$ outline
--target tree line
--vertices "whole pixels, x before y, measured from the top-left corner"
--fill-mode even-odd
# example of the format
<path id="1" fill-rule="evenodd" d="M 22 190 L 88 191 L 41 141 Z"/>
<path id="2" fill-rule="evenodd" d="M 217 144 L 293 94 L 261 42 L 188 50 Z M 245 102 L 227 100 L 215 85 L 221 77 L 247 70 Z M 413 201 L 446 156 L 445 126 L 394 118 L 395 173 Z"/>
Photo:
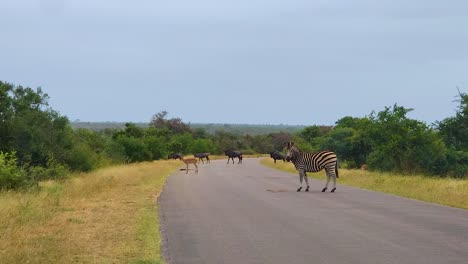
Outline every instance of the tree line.
<path id="1" fill-rule="evenodd" d="M 0 82 L 0 189 L 13 189 L 34 186 L 40 181 L 51 179 L 58 180 L 65 178 L 72 172 L 84 172 L 110 165 L 164 159 L 171 153 L 177 152 L 189 155 L 199 152 L 209 152 L 213 154 L 223 154 L 227 149 L 240 150 L 247 154 L 268 153 L 274 150 L 283 150 L 284 143 L 293 140 L 303 151 L 316 151 L 322 149 L 335 150 L 343 167 L 356 168 L 365 162 L 371 169 L 404 173 L 421 173 L 429 175 L 464 177 L 468 170 L 468 94 L 458 92 L 459 106 L 455 115 L 430 126 L 422 122 L 408 118 L 407 113 L 413 110 L 396 105 L 362 118 L 354 117 L 345 117 L 337 121 L 335 126 L 308 126 L 297 132 L 277 132 L 253 135 L 235 133 L 221 129 L 213 133 L 200 126 L 192 127 L 179 118 L 169 118 L 166 110 L 156 113 L 145 128 L 132 123 L 126 123 L 124 128 L 114 129 L 108 128 L 97 131 L 84 128 L 73 129 L 67 117 L 61 115 L 48 105 L 49 96 L 39 88 L 35 89 Z"/>

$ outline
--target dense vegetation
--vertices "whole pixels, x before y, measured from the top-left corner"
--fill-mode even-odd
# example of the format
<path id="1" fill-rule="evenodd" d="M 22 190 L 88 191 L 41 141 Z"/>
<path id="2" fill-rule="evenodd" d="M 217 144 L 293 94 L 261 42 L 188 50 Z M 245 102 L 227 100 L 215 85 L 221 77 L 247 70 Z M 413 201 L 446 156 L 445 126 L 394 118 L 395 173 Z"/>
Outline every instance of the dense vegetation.
<path id="1" fill-rule="evenodd" d="M 190 128 L 195 129 L 204 129 L 208 134 L 212 135 L 221 130 L 226 132 L 235 134 L 240 136 L 248 134 L 252 136 L 274 133 L 286 132 L 293 134 L 307 127 L 303 125 L 290 125 L 254 124 L 233 124 L 211 123 L 189 123 Z M 126 122 L 84 122 L 77 120 L 70 122 L 73 129 L 83 128 L 95 131 L 100 131 L 106 129 L 124 129 Z M 148 123 L 137 122 L 133 124 L 139 127 L 146 128 L 150 127 Z"/>
<path id="2" fill-rule="evenodd" d="M 377 113 L 373 112 L 367 117 L 345 117 L 337 121 L 335 127 L 317 126 L 305 127 L 297 132 L 279 131 L 260 134 L 219 129 L 213 132 L 212 127 L 192 126 L 185 123 L 179 118 L 168 118 L 165 110 L 156 114 L 146 127 L 128 122 L 123 128 L 106 128 L 98 131 L 85 128 L 73 129 L 68 119 L 55 111 L 48 106 L 48 95 L 39 88 L 33 89 L 0 82 L 0 189 L 13 189 L 36 185 L 39 181 L 49 179 L 60 179 L 72 172 L 88 171 L 111 164 L 128 163 L 162 159 L 166 158 L 169 153 L 178 152 L 189 155 L 198 152 L 209 152 L 213 154 L 221 154 L 228 149 L 238 149 L 247 154 L 266 153 L 276 150 L 282 150 L 285 142 L 293 139 L 303 150 L 312 151 L 326 148 L 338 152 L 342 166 L 353 168 L 367 162 L 370 169 L 407 173 L 423 173 L 429 175 L 464 177 L 468 170 L 468 94 L 459 92 L 459 107 L 454 117 L 450 117 L 431 126 L 419 121 L 408 118 L 406 114 L 412 110 L 395 105 Z"/>
<path id="3" fill-rule="evenodd" d="M 304 145 L 313 149 L 330 149 L 335 151 L 343 162 L 349 167 L 356 168 L 365 163 L 372 169 L 383 171 L 388 171 L 406 174 L 413 174 L 420 173 L 428 175 L 433 175 L 461 177 L 465 176 L 468 171 L 468 150 L 467 146 L 468 136 L 468 95 L 460 93 L 460 105 L 455 117 L 438 122 L 431 127 L 422 122 L 408 118 L 406 114 L 412 110 L 396 105 L 388 107 L 377 113 L 372 113 L 367 117 L 359 118 L 345 117 L 337 121 L 335 127 L 329 132 L 322 132 L 319 128 L 312 126 L 303 130 L 299 135 L 305 141 Z"/>

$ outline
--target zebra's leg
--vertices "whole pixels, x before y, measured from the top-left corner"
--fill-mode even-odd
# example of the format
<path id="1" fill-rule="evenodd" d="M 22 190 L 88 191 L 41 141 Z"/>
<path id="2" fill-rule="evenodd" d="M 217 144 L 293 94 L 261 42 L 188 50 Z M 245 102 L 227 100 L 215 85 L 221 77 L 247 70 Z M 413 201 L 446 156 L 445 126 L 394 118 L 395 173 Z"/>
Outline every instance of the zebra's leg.
<path id="1" fill-rule="evenodd" d="M 297 189 L 297 192 L 300 192 L 302 189 L 302 184 L 304 176 L 303 177 L 304 172 L 303 171 L 299 171 L 299 177 L 301 186 Z"/>
<path id="2" fill-rule="evenodd" d="M 333 182 L 333 190 L 332 188 L 331 192 L 335 192 L 336 188 L 336 174 L 334 170 L 332 174 Z"/>
<path id="3" fill-rule="evenodd" d="M 330 180 L 330 175 L 328 171 L 326 171 L 327 181 L 325 186 L 322 190 L 322 192 L 324 192 L 328 189 L 328 185 Z"/>
<path id="4" fill-rule="evenodd" d="M 194 163 L 195 167 L 196 167 L 196 171 L 194 172 L 198 173 L 198 167 L 196 163 Z"/>
<path id="5" fill-rule="evenodd" d="M 310 187 L 308 182 L 308 178 L 306 173 L 304 170 L 304 178 L 307 185 L 307 187 L 305 191 L 308 192 L 309 191 L 309 187 Z"/>

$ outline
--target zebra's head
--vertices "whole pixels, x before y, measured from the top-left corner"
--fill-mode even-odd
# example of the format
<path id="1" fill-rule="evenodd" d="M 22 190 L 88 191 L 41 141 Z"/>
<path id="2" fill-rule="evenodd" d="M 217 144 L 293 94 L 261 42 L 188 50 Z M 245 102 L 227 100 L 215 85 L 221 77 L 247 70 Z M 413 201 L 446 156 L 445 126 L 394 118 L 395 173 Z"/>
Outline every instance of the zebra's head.
<path id="1" fill-rule="evenodd" d="M 299 150 L 295 147 L 293 142 L 288 142 L 286 146 L 286 161 L 291 161 L 295 160 L 297 155 L 299 152 Z"/>

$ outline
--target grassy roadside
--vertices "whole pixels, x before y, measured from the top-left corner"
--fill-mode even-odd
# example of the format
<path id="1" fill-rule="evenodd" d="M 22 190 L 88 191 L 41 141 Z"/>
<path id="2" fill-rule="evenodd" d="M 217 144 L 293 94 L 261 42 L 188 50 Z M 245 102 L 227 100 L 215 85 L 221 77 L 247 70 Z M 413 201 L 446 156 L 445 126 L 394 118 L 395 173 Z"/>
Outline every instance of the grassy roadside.
<path id="1" fill-rule="evenodd" d="M 407 176 L 388 173 L 373 172 L 357 170 L 352 170 L 340 169 L 340 177 L 337 184 L 347 185 L 370 190 L 393 194 L 400 196 L 459 208 L 468 209 L 468 179 L 458 179 L 430 177 L 419 175 Z M 277 162 L 276 165 L 271 158 L 263 158 L 260 164 L 293 173 L 297 173 L 292 163 Z M 307 173 L 311 177 L 324 180 L 326 179 L 324 171 L 316 173 Z"/>
<path id="2" fill-rule="evenodd" d="M 159 161 L 107 168 L 95 172 L 74 177 L 64 182 L 46 182 L 41 184 L 41 190 L 32 192 L 0 192 L 0 263 L 161 263 L 159 229 L 156 200 L 162 189 L 168 175 L 182 165 L 180 161 L 175 161 Z"/>

